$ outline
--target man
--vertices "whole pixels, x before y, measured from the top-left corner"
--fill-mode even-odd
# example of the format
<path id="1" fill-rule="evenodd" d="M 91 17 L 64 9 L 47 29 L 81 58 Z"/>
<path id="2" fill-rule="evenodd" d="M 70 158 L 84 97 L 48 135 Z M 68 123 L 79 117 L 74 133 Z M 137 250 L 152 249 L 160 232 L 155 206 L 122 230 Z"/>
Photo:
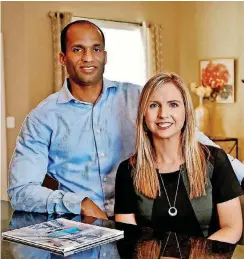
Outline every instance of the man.
<path id="1" fill-rule="evenodd" d="M 134 127 L 135 123 L 137 106 L 141 87 L 125 83 L 111 82 L 103 78 L 104 69 L 107 59 L 107 54 L 105 50 L 105 41 L 102 31 L 94 25 L 86 21 L 79 21 L 68 25 L 62 32 L 61 37 L 62 52 L 59 57 L 62 65 L 66 66 L 69 77 L 60 91 L 50 96 L 42 102 L 27 116 L 17 140 L 16 148 L 10 166 L 10 177 L 8 193 L 11 201 L 12 207 L 17 210 L 55 213 L 69 213 L 80 214 L 82 200 L 87 205 L 88 197 L 109 216 L 113 214 L 114 198 L 114 185 L 116 170 L 120 161 L 132 155 L 135 135 Z M 41 186 L 46 173 L 58 181 L 60 190 L 53 191 Z M 93 214 L 86 211 L 81 211 L 86 214 Z M 86 205 L 81 208 L 86 209 Z"/>
<path id="2" fill-rule="evenodd" d="M 104 218 L 113 215 L 114 199 L 114 186 L 116 171 L 119 163 L 133 154 L 135 139 L 135 124 L 137 108 L 141 87 L 126 83 L 112 82 L 103 78 L 104 68 L 107 61 L 107 54 L 105 50 L 105 41 L 103 33 L 96 25 L 84 20 L 74 22 L 66 26 L 61 34 L 61 43 L 62 51 L 59 57 L 61 64 L 65 66 L 70 77 L 64 82 L 63 88 L 58 92 L 51 95 L 37 106 L 27 117 L 24 122 L 20 133 L 17 139 L 16 148 L 11 161 L 8 193 L 13 209 L 36 212 L 84 214 Z M 46 173 L 59 182 L 59 190 L 53 191 L 41 186 Z M 202 141 L 209 144 L 210 139 Z M 206 136 L 199 136 L 204 140 Z"/>

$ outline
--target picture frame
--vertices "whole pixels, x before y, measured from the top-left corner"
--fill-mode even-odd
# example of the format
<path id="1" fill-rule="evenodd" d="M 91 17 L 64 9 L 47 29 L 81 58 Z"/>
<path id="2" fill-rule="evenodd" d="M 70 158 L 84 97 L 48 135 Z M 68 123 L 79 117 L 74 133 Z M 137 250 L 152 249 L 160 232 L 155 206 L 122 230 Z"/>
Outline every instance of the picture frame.
<path id="1" fill-rule="evenodd" d="M 219 58 L 217 59 L 210 59 L 200 60 L 200 81 L 201 85 L 206 86 L 210 86 L 212 90 L 211 94 L 209 98 L 212 101 L 219 103 L 235 103 L 235 58 Z"/>

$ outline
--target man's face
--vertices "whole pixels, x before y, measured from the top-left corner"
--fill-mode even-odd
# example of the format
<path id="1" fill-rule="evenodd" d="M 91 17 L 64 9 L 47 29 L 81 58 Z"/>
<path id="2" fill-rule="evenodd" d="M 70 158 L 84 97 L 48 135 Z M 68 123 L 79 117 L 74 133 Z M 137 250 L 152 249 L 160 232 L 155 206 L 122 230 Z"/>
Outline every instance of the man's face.
<path id="1" fill-rule="evenodd" d="M 65 65 L 70 78 L 74 82 L 79 85 L 95 85 L 102 81 L 105 66 L 107 59 L 107 54 L 104 49 L 104 45 L 101 34 L 96 27 L 89 24 L 75 24 L 70 27 L 67 32 L 66 41 L 66 53 L 60 53 L 60 62 Z"/>

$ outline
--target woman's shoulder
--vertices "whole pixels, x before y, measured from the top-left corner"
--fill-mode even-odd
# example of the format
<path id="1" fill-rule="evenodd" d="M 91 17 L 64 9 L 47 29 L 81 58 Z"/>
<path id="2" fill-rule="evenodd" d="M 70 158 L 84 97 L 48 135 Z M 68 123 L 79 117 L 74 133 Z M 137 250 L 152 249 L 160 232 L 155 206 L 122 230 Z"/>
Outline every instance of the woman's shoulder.
<path id="1" fill-rule="evenodd" d="M 208 155 L 215 156 L 218 152 L 220 148 L 215 146 L 206 145 L 202 144 L 200 144 L 205 154 Z"/>
<path id="2" fill-rule="evenodd" d="M 130 175 L 131 177 L 131 173 L 133 168 L 132 164 L 133 160 L 132 161 L 133 157 L 131 157 L 121 162 L 118 168 L 117 174 L 121 175 L 121 174 L 125 177 L 127 176 L 125 175 Z"/>
<path id="3" fill-rule="evenodd" d="M 125 160 L 120 163 L 119 167 L 128 168 L 132 167 L 132 161 L 133 157 L 131 157 Z"/>
<path id="4" fill-rule="evenodd" d="M 201 144 L 201 146 L 204 152 L 206 159 L 212 163 L 213 165 L 216 161 L 217 160 L 226 160 L 227 156 L 226 152 L 221 148 L 216 146 L 205 145 Z"/>

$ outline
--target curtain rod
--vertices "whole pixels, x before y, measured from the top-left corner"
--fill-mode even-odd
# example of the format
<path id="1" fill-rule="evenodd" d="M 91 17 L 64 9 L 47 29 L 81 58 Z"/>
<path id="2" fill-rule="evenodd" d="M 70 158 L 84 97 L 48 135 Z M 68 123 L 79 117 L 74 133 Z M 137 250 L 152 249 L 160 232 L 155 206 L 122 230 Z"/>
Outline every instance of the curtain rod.
<path id="1" fill-rule="evenodd" d="M 74 16 L 72 17 L 77 17 L 87 19 L 89 19 L 103 21 L 108 21 L 113 22 L 124 23 L 136 25 L 142 26 L 142 23 L 132 22 L 123 21 L 108 19 L 95 18 L 87 17 Z"/>
<path id="2" fill-rule="evenodd" d="M 87 19 L 89 19 L 103 21 L 108 21 L 113 22 L 124 23 L 136 25 L 142 26 L 143 24 L 142 22 L 138 23 L 140 22 L 133 22 L 123 21 L 110 19 L 106 19 L 96 18 L 88 17 L 72 16 L 75 17 Z M 62 12 L 59 13 L 60 15 L 61 20 L 63 18 L 63 14 Z M 151 24 L 149 23 L 147 23 L 147 27 L 150 28 Z M 57 12 L 55 12 L 55 16 L 57 16 Z"/>

